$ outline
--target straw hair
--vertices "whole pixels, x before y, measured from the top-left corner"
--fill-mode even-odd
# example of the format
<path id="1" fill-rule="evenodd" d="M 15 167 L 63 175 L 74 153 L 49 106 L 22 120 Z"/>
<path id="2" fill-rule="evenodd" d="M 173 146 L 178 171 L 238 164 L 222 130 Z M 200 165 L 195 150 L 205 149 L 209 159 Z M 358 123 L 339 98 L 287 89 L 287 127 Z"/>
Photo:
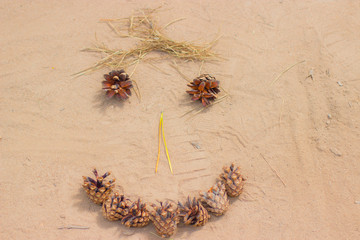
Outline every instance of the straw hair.
<path id="1" fill-rule="evenodd" d="M 188 61 L 203 61 L 214 60 L 221 57 L 211 51 L 212 46 L 216 43 L 219 38 L 203 45 L 197 45 L 187 41 L 178 42 L 166 36 L 163 32 L 166 27 L 183 19 L 177 19 L 169 23 L 162 27 L 158 26 L 158 24 L 154 19 L 153 15 L 157 9 L 146 9 L 140 11 L 137 15 L 122 19 L 102 19 L 99 21 L 107 23 L 110 28 L 120 37 L 129 37 L 138 40 L 139 42 L 135 48 L 127 50 L 119 49 L 110 49 L 104 44 L 97 43 L 94 47 L 85 49 L 82 51 L 102 53 L 105 56 L 93 66 L 73 75 L 76 77 L 107 67 L 113 69 L 126 69 L 144 59 L 149 52 L 161 52 L 176 58 Z"/>

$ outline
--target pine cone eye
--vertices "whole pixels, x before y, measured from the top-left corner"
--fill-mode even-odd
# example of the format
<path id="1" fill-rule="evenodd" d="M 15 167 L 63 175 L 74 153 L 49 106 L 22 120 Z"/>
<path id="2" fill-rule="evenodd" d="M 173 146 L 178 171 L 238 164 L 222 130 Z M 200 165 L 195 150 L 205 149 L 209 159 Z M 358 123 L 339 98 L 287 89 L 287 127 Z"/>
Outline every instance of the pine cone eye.
<path id="1" fill-rule="evenodd" d="M 124 70 L 119 70 L 121 71 L 112 71 L 107 74 L 104 75 L 105 81 L 101 82 L 103 83 L 103 88 L 106 92 L 106 94 L 110 99 L 114 96 L 118 97 L 120 99 L 126 100 L 130 95 L 131 97 L 131 90 L 130 90 L 133 86 L 128 75 L 129 74 L 126 74 Z"/>
<path id="2" fill-rule="evenodd" d="M 216 95 L 220 92 L 219 85 L 219 81 L 215 80 L 217 79 L 208 74 L 202 74 L 187 85 L 193 90 L 189 90 L 185 92 L 192 96 L 192 100 L 194 101 L 198 101 L 202 102 L 203 106 L 205 107 L 210 104 L 210 103 L 216 99 Z"/>

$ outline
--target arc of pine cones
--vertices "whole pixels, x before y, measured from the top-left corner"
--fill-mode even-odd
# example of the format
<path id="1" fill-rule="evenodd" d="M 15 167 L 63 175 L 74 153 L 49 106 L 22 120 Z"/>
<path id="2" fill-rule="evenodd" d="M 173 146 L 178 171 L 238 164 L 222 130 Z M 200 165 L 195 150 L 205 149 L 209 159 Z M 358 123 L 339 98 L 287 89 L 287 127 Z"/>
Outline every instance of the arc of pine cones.
<path id="1" fill-rule="evenodd" d="M 114 96 L 115 96 L 121 99 L 126 100 L 130 95 L 131 97 L 131 90 L 130 90 L 133 86 L 128 74 L 126 74 L 124 70 L 119 70 L 121 71 L 112 71 L 107 74 L 104 75 L 105 81 L 101 82 L 103 83 L 103 87 L 106 91 L 106 95 L 110 98 Z"/>
<path id="2" fill-rule="evenodd" d="M 204 206 L 208 211 L 212 213 L 216 216 L 219 216 L 225 213 L 229 206 L 229 201 L 227 197 L 224 183 L 222 181 L 218 181 L 217 183 L 206 192 L 201 192 L 200 195 L 200 199 Z"/>
<path id="3" fill-rule="evenodd" d="M 84 183 L 82 185 L 86 192 L 88 196 L 93 202 L 97 204 L 101 204 L 108 198 L 112 191 L 115 185 L 115 183 L 114 185 L 115 179 L 109 180 L 109 182 L 106 178 L 112 173 L 108 172 L 107 172 L 101 176 L 100 177 L 96 169 L 94 169 L 93 172 L 94 176 L 95 174 L 95 179 L 88 177 L 83 176 Z"/>
<path id="4" fill-rule="evenodd" d="M 216 80 L 217 79 L 209 74 L 203 74 L 191 81 L 188 85 L 192 90 L 185 91 L 189 94 L 192 95 L 192 100 L 195 101 L 201 101 L 203 106 L 205 107 L 211 103 L 209 102 L 215 100 L 217 95 L 220 91 L 219 86 L 220 82 Z"/>

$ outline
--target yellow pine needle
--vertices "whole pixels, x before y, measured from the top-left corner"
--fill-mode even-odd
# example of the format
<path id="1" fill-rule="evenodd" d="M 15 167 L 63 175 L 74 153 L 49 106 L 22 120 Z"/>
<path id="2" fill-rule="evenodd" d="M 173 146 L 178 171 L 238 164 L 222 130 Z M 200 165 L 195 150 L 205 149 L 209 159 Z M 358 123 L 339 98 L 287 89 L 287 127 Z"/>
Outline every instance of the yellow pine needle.
<path id="1" fill-rule="evenodd" d="M 170 159 L 167 146 L 165 138 L 163 123 L 163 111 L 161 114 L 161 127 L 163 138 L 164 143 L 165 147 L 165 149 L 169 165 L 170 170 L 173 175 L 173 172 Z"/>
<path id="2" fill-rule="evenodd" d="M 160 157 L 160 153 L 161 137 L 162 122 L 163 118 L 163 113 L 161 113 L 161 115 L 159 125 L 159 129 L 158 144 L 158 153 L 156 165 L 155 173 L 157 173 L 158 167 Z"/>

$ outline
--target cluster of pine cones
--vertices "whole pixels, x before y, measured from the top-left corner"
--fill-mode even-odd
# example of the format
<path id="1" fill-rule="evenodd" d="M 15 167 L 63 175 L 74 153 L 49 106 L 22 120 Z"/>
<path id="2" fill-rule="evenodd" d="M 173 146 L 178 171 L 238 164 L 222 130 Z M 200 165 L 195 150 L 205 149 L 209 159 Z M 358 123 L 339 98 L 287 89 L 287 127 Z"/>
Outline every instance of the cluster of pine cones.
<path id="1" fill-rule="evenodd" d="M 146 204 L 139 199 L 135 201 L 130 200 L 123 195 L 113 191 L 115 184 L 115 179 L 110 180 L 106 179 L 110 174 L 109 171 L 100 176 L 95 168 L 93 171 L 95 178 L 87 177 L 83 177 L 84 181 L 83 186 L 88 196 L 94 203 L 102 205 L 103 216 L 110 221 L 119 221 L 124 225 L 128 227 L 142 227 L 147 225 L 152 221 L 158 234 L 162 237 L 169 237 L 174 234 L 180 221 L 187 225 L 198 226 L 202 226 L 206 224 L 210 217 L 209 212 L 216 216 L 223 215 L 227 210 L 229 206 L 229 202 L 228 197 L 238 197 L 243 191 L 244 179 L 240 173 L 240 167 L 235 168 L 233 163 L 228 167 L 224 167 L 219 181 L 206 192 L 200 192 L 200 199 L 188 197 L 185 203 L 178 202 L 177 204 L 168 201 L 159 203 L 159 205 L 153 204 Z"/>
<path id="2" fill-rule="evenodd" d="M 214 77 L 209 74 L 202 74 L 187 85 L 192 89 L 185 92 L 192 96 L 192 101 L 200 101 L 205 108 L 208 105 L 216 99 L 217 95 L 220 91 L 219 86 L 219 81 Z M 112 71 L 104 75 L 105 81 L 102 82 L 103 88 L 106 92 L 106 94 L 109 98 L 116 97 L 120 99 L 125 100 L 131 96 L 131 89 L 133 86 L 128 74 L 127 75 L 123 69 L 118 71 Z"/>

